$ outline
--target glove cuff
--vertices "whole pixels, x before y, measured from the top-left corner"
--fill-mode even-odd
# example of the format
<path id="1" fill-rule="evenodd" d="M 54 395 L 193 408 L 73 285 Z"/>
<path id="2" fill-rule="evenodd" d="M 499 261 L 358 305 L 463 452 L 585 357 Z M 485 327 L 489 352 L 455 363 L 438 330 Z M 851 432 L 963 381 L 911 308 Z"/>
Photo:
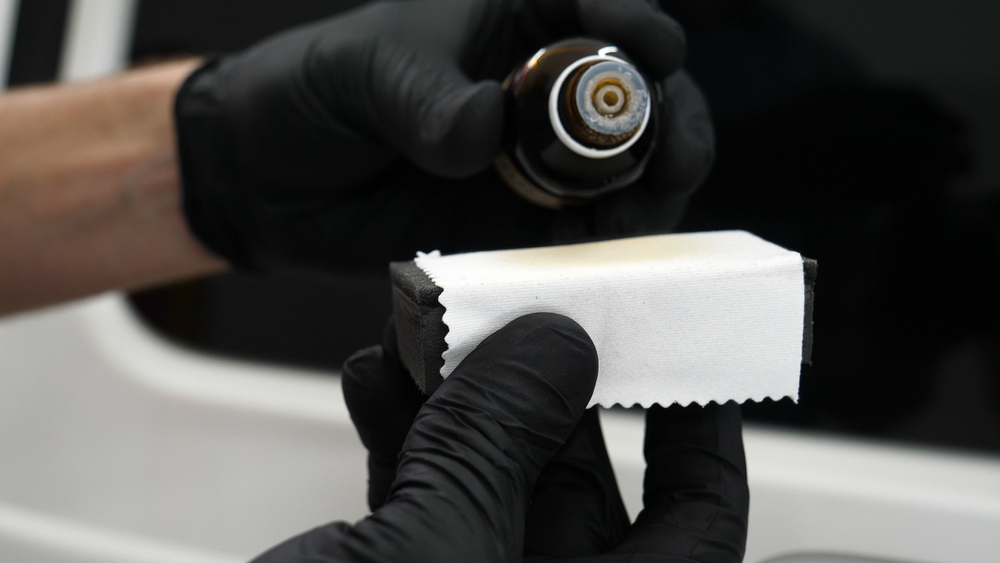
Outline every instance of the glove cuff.
<path id="1" fill-rule="evenodd" d="M 186 79 L 176 96 L 174 110 L 182 184 L 183 211 L 190 229 L 198 239 L 210 249 L 240 269 L 251 270 L 255 267 L 242 233 L 247 232 L 244 223 L 249 216 L 249 210 L 240 195 L 238 171 L 233 140 L 225 119 L 225 79 L 222 67 L 226 59 L 219 57 L 212 57 Z"/>

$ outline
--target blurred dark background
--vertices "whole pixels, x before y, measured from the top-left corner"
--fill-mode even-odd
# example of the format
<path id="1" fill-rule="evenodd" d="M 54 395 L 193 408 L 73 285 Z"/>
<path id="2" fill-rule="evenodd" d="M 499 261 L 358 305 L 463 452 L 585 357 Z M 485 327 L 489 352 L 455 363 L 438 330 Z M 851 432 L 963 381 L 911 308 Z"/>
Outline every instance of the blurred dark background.
<path id="1" fill-rule="evenodd" d="M 992 1 L 882 0 L 664 0 L 660 3 L 686 27 L 689 45 L 687 66 L 709 98 L 717 127 L 718 159 L 712 175 L 692 203 L 680 230 L 746 229 L 819 261 L 813 365 L 804 367 L 800 404 L 788 400 L 744 405 L 748 420 L 1000 453 L 1000 103 L 1000 4 Z M 133 303 L 150 325 L 179 344 L 213 353 L 333 370 L 354 350 L 377 342 L 390 309 L 388 281 L 383 277 L 308 280 L 230 274 L 131 295 Z M 278 30 L 354 7 L 361 1 L 301 0 L 139 0 L 131 58 L 138 65 L 171 57 L 238 50 Z M 9 83 L 43 82 L 55 78 L 67 1 L 22 0 Z"/>

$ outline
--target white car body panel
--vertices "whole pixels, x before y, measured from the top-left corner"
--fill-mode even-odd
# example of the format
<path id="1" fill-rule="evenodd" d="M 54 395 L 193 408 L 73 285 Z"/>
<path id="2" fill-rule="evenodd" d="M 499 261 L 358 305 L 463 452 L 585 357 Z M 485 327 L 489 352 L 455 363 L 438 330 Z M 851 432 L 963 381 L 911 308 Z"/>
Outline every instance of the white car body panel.
<path id="1" fill-rule="evenodd" d="M 353 520 L 365 516 L 366 456 L 350 422 L 336 375 L 223 359 L 194 352 L 169 343 L 144 326 L 121 295 L 114 293 L 0 321 L 0 452 L 0 554 L 31 553 L 31 561 L 241 561 L 287 537 L 333 519 Z M 1000 558 L 1000 461 L 991 458 L 751 426 L 744 432 L 752 497 L 747 562 L 759 562 L 790 553 L 843 553 L 903 561 L 980 563 Z M 603 412 L 606 437 L 629 513 L 634 517 L 642 506 L 642 418 L 631 413 Z"/>

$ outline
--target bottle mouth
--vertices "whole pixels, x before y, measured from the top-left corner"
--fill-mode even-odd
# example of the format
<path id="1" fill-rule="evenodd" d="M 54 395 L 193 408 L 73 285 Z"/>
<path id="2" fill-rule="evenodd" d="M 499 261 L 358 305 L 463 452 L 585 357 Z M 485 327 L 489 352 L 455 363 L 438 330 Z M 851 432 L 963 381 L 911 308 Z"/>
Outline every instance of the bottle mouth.
<path id="1" fill-rule="evenodd" d="M 597 143 L 604 148 L 611 148 L 625 141 L 619 137 L 634 134 L 641 125 L 644 118 L 649 96 L 642 79 L 631 65 L 615 61 L 597 62 L 587 67 L 571 85 L 575 92 L 573 99 L 576 111 L 585 126 L 593 132 Z"/>
<path id="2" fill-rule="evenodd" d="M 610 55 L 598 55 L 583 58 L 564 70 L 552 88 L 549 107 L 550 119 L 557 136 L 567 147 L 577 153 L 590 158 L 607 158 L 623 152 L 638 140 L 647 126 L 650 114 L 650 93 L 645 81 L 633 65 Z"/>
<path id="3" fill-rule="evenodd" d="M 628 97 L 625 89 L 618 80 L 610 79 L 607 82 L 596 89 L 592 96 L 592 101 L 598 113 L 604 116 L 613 117 L 624 108 Z"/>

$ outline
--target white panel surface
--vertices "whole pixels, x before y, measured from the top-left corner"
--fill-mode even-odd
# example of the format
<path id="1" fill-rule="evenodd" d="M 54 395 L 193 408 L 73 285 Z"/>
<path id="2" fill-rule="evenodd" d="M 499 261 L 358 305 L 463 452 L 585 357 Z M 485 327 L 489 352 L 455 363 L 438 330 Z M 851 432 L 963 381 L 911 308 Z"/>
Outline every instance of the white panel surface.
<path id="1" fill-rule="evenodd" d="M 118 294 L 0 320 L 0 536 L 0 559 L 52 563 L 203 561 L 217 563 L 246 558 L 291 535 L 335 519 L 355 520 L 365 514 L 366 455 L 349 420 L 336 376 L 204 356 L 167 343 L 143 327 Z M 1000 459 L 752 426 L 744 431 L 752 499 L 746 563 L 759 563 L 794 553 L 836 553 L 896 561 L 935 563 L 975 563 L 1000 560 Z M 607 410 L 602 416 L 608 447 L 627 507 L 634 518 L 641 507 L 643 417 Z"/>
<path id="2" fill-rule="evenodd" d="M 6 88 L 7 84 L 13 45 L 16 29 L 17 13 L 19 4 L 19 0 L 0 0 L 0 91 Z"/>
<path id="3" fill-rule="evenodd" d="M 136 0 L 72 0 L 68 17 L 59 74 L 61 80 L 71 82 L 98 78 L 112 74 L 125 68 L 128 59 L 136 6 Z"/>
<path id="4" fill-rule="evenodd" d="M 113 294 L 81 302 L 0 320 L 0 561 L 6 561 L 5 551 L 38 553 L 27 561 L 44 561 L 59 554 L 75 553 L 79 560 L 142 561 L 223 561 L 245 559 L 286 538 L 331 520 L 354 520 L 366 514 L 366 454 L 346 414 L 337 375 L 231 361 L 196 354 L 170 344 L 148 331 L 133 315 L 121 295 Z"/>

